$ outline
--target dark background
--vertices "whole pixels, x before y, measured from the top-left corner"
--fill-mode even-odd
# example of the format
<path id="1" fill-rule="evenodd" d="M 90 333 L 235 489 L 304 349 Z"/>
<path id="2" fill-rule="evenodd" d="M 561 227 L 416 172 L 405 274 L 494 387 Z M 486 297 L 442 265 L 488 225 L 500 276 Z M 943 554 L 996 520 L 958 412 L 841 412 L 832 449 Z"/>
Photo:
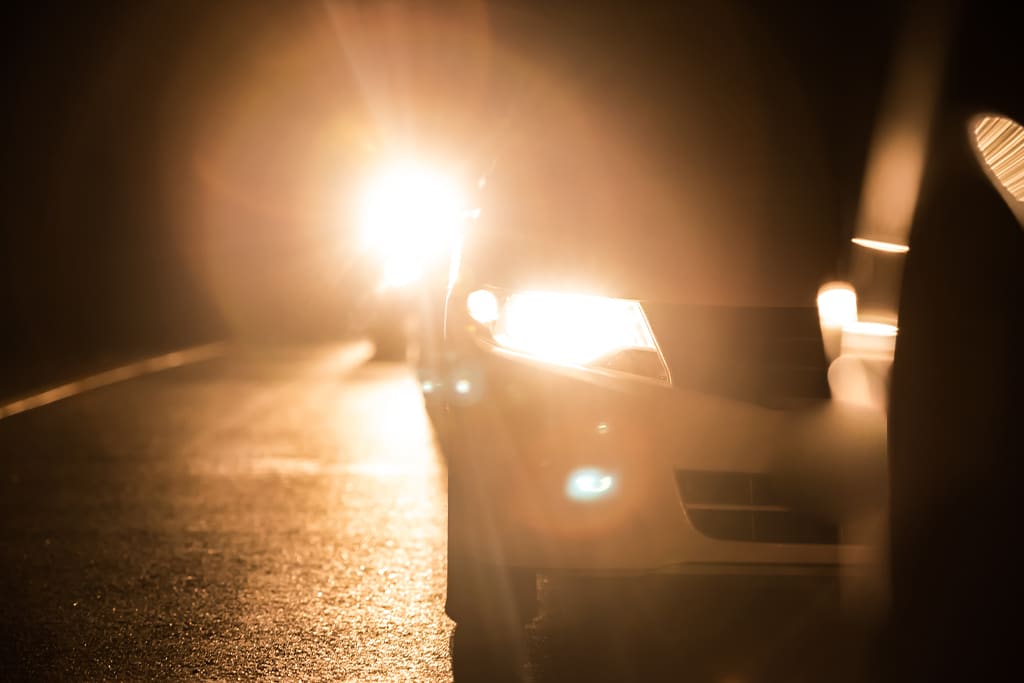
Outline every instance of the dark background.
<path id="1" fill-rule="evenodd" d="M 673 41 L 672 29 L 652 15 L 674 12 L 670 4 L 589 3 L 585 13 L 574 3 L 442 3 L 409 15 L 404 30 L 367 40 L 398 4 L 304 2 L 185 2 L 27 3 L 4 10 L 2 49 L 3 220 L 0 229 L 0 393 L 7 397 L 137 356 L 230 336 L 297 339 L 336 337 L 350 329 L 351 312 L 369 287 L 347 220 L 364 159 L 403 139 L 437 140 L 463 151 L 471 166 L 483 164 L 505 117 L 522 105 L 533 71 L 590 79 L 589 64 L 628 63 L 632 54 L 648 59 Z M 789 2 L 736 7 L 777 37 L 779 53 L 814 93 L 808 100 L 823 131 L 837 246 L 853 234 L 865 161 L 899 37 L 934 13 L 926 2 L 910 15 L 903 3 L 859 3 L 837 6 Z M 1014 15 L 972 2 L 952 14 L 950 100 L 1012 110 L 1020 88 L 1013 87 Z M 500 65 L 499 52 L 533 64 L 520 72 Z M 845 272 L 844 254 L 837 254 L 835 273 Z M 339 18 L 331 7 L 353 10 Z M 608 90 L 608 104 L 622 94 Z"/>
<path id="2" fill-rule="evenodd" d="M 325 63 L 316 64 L 316 55 L 293 59 L 284 50 L 322 9 L 321 3 L 186 2 L 34 3 L 3 11 L 3 183 L 6 190 L 0 254 L 0 352 L 3 365 L 0 395 L 9 396 L 136 357 L 230 336 L 303 338 L 336 336 L 345 330 L 345 297 L 360 281 L 345 282 L 345 234 L 321 234 L 340 227 L 327 202 L 310 209 L 300 189 L 312 166 L 286 149 L 310 150 L 325 123 L 304 117 L 311 110 L 324 121 L 332 112 L 322 96 Z M 279 60 L 291 74 L 307 71 L 311 76 L 288 83 L 286 75 L 259 91 Z M 334 180 L 325 172 L 320 184 Z"/>
<path id="3" fill-rule="evenodd" d="M 2 239 L 2 322 L 3 388 L 5 394 L 63 378 L 66 372 L 107 364 L 125 357 L 212 339 L 224 333 L 224 324 L 190 271 L 165 183 L 187 166 L 188 120 L 168 125 L 168 110 L 183 48 L 199 38 L 211 14 L 200 2 L 146 4 L 110 2 L 94 6 L 77 3 L 30 3 L 4 12 L 4 36 L 3 181 L 6 192 Z"/>
<path id="4" fill-rule="evenodd" d="M 3 11 L 3 184 L 6 189 L 0 253 L 1 395 L 9 396 L 134 357 L 229 336 L 320 338 L 345 333 L 350 305 L 366 287 L 343 225 L 329 214 L 345 204 L 342 191 L 331 205 L 329 183 L 342 188 L 363 154 L 355 129 L 369 107 L 379 123 L 423 137 L 452 138 L 441 99 L 495 122 L 511 97 L 475 64 L 493 63 L 493 44 L 500 42 L 566 74 L 604 52 L 607 38 L 622 29 L 629 40 L 614 46 L 614 62 L 644 46 L 651 8 L 595 4 L 582 14 L 574 4 L 446 3 L 431 12 L 458 17 L 445 40 L 456 41 L 467 26 L 486 26 L 494 41 L 452 50 L 449 45 L 393 43 L 388 87 L 355 89 L 353 71 L 374 63 L 382 49 L 372 44 L 361 54 L 344 53 L 329 32 L 330 14 L 320 2 L 186 2 L 28 3 Z M 832 172 L 845 183 L 835 198 L 837 230 L 850 232 L 857 204 L 857 179 L 873 121 L 874 91 L 884 80 L 892 34 L 902 17 L 900 10 L 826 9 L 790 3 L 752 11 L 756 20 L 803 37 L 783 47 L 812 83 L 842 82 L 816 101 L 821 116 L 845 142 L 830 147 Z M 416 55 L 449 49 L 449 59 L 417 81 L 395 77 Z M 833 50 L 831 43 L 842 33 L 864 49 Z M 423 22 L 413 18 L 410 43 L 424 35 Z M 487 144 L 483 132 L 467 145 L 476 152 Z M 650 35 L 650 40 L 672 40 L 672 35 Z"/>

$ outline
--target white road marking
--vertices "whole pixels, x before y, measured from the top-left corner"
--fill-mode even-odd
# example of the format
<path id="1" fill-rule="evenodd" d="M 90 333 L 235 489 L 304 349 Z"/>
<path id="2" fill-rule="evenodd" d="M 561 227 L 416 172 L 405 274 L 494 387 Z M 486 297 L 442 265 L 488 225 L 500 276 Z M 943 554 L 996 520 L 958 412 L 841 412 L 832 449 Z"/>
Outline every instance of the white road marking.
<path id="1" fill-rule="evenodd" d="M 222 342 L 217 342 L 172 352 L 119 367 L 55 387 L 34 395 L 0 406 L 0 419 L 2 419 L 56 402 L 92 390 L 145 375 L 211 359 L 220 356 L 225 352 L 226 344 Z"/>

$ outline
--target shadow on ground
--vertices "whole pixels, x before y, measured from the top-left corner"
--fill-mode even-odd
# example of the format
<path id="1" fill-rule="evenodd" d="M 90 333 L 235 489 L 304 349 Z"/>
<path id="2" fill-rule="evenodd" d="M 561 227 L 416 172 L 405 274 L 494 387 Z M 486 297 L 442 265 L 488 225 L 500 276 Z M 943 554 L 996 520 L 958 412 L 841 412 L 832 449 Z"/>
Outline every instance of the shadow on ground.
<path id="1" fill-rule="evenodd" d="M 870 629 L 843 616 L 836 582 L 823 579 L 700 579 L 673 577 L 639 579 L 542 579 L 542 615 L 516 635 L 497 638 L 457 627 L 450 643 L 454 681 L 710 681 L 735 683 L 761 681 L 877 681 L 877 672 Z"/>

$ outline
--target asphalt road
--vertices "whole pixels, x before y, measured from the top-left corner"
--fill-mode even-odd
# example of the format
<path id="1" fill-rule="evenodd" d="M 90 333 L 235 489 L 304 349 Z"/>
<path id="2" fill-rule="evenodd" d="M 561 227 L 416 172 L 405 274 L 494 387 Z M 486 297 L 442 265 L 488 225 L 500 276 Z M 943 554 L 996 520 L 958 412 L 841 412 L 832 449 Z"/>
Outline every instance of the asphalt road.
<path id="1" fill-rule="evenodd" d="M 872 680 L 869 637 L 840 616 L 837 587 L 826 580 L 695 582 L 671 578 L 597 579 L 541 578 L 542 615 L 519 636 L 496 644 L 456 630 L 443 613 L 445 573 L 445 471 L 411 374 L 401 365 L 363 362 L 364 355 L 353 346 L 233 351 L 224 358 L 112 385 L 0 421 L 0 680 L 414 680 L 655 681 Z"/>

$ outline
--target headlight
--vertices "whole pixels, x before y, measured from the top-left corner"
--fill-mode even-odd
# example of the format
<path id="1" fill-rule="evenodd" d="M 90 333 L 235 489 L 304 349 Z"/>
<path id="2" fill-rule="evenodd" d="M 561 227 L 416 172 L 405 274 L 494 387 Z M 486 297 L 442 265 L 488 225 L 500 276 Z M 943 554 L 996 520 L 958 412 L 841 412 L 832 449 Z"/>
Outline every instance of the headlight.
<path id="1" fill-rule="evenodd" d="M 532 291 L 503 293 L 481 288 L 469 294 L 466 301 L 468 314 L 484 327 L 493 343 L 503 349 L 553 363 L 608 369 L 668 381 L 668 373 L 643 309 L 638 301 L 578 294 Z"/>
<path id="2" fill-rule="evenodd" d="M 403 286 L 416 281 L 432 262 L 449 254 L 458 235 L 465 212 L 464 200 L 455 182 L 443 173 L 421 166 L 406 164 L 393 167 L 375 177 L 367 186 L 359 220 L 365 247 L 382 262 L 384 283 L 389 286 Z"/>

